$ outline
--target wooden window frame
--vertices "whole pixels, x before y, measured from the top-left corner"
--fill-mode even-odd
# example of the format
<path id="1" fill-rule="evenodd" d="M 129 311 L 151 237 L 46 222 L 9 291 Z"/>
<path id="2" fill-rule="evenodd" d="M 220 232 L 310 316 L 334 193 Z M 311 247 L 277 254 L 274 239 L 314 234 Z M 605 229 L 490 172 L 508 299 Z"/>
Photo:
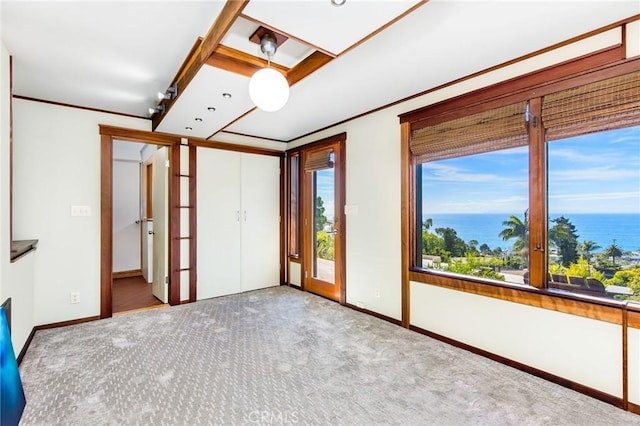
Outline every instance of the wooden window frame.
<path id="1" fill-rule="evenodd" d="M 287 228 L 287 247 L 286 251 L 288 259 L 301 260 L 301 249 L 300 244 L 301 240 L 299 223 L 301 208 L 300 192 L 301 174 L 301 152 L 297 150 L 286 153 L 286 178 Z M 296 191 L 296 210 L 297 216 L 295 219 L 296 223 L 294 236 L 293 225 L 294 220 L 293 215 L 291 194 L 294 189 L 292 186 L 292 179 L 293 175 L 297 178 L 296 182 L 297 186 Z M 297 158 L 297 168 L 292 170 L 291 162 L 292 158 Z M 296 250 L 292 252 L 292 239 L 295 239 Z"/>
<path id="2" fill-rule="evenodd" d="M 400 115 L 402 149 L 401 150 L 402 256 L 402 322 L 404 327 L 410 327 L 410 281 L 419 282 L 546 308 L 621 324 L 621 315 L 611 313 L 610 308 L 620 310 L 623 303 L 607 300 L 598 300 L 575 294 L 566 294 L 547 289 L 546 277 L 547 265 L 546 144 L 543 127 L 531 125 L 529 131 L 529 184 L 530 261 L 529 266 L 531 286 L 495 282 L 469 277 L 460 277 L 416 267 L 417 252 L 416 183 L 416 160 L 410 151 L 410 138 L 414 129 L 457 118 L 469 114 L 524 100 L 529 102 L 531 122 L 535 119 L 540 123 L 543 96 L 559 91 L 635 71 L 640 68 L 640 58 L 626 59 L 620 46 L 615 46 L 598 52 L 459 96 L 413 111 Z"/>

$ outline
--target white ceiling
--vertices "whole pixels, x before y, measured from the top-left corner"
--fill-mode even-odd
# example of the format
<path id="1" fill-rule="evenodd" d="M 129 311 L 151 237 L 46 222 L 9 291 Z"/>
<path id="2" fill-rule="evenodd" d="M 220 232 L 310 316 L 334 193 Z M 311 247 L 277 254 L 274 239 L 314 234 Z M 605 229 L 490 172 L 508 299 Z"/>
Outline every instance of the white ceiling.
<path id="1" fill-rule="evenodd" d="M 167 88 L 197 38 L 206 33 L 223 6 L 221 1 L 25 1 L 1 0 L 2 40 L 14 60 L 14 93 L 23 96 L 124 113 L 147 116 L 147 109 L 156 103 L 157 92 Z"/>
<path id="2" fill-rule="evenodd" d="M 391 0 L 365 1 L 350 0 L 342 7 L 333 7 L 328 0 L 299 0 L 295 1 L 251 0 L 223 40 L 222 44 L 261 58 L 258 45 L 246 40 L 260 22 L 290 37 L 278 50 L 273 61 L 290 68 L 316 49 L 338 57 L 293 86 L 288 104 L 278 112 L 268 113 L 253 109 L 248 96 L 248 77 L 205 65 L 163 118 L 158 131 L 205 137 L 221 131 L 286 141 L 360 114 L 639 13 L 640 0 L 605 1 L 581 1 L 431 0 L 383 30 L 378 30 L 416 5 L 417 1 Z M 2 40 L 14 59 L 14 93 L 21 96 L 147 117 L 147 109 L 157 103 L 156 93 L 169 86 L 197 38 L 204 37 L 225 3 L 218 1 L 108 1 L 42 2 L 1 0 Z M 224 91 L 234 95 L 229 101 L 221 98 Z M 206 111 L 208 106 L 216 107 L 216 112 Z"/>

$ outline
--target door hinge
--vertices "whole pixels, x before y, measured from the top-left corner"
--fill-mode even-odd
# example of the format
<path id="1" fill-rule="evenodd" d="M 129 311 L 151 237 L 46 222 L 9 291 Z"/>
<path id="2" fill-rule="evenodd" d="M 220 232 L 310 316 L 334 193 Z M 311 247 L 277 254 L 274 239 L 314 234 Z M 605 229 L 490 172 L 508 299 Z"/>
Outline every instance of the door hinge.
<path id="1" fill-rule="evenodd" d="M 165 281 L 164 279 L 166 285 L 167 283 L 168 285 L 168 276 L 165 276 Z"/>

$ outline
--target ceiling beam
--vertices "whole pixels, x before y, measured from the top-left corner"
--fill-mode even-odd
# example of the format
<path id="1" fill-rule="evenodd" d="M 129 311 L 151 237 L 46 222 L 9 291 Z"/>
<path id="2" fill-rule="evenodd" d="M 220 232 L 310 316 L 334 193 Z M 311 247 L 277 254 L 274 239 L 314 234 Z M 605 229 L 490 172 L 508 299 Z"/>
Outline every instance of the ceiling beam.
<path id="1" fill-rule="evenodd" d="M 248 77 L 251 77 L 257 70 L 267 67 L 267 61 L 258 57 L 249 54 L 223 45 L 219 45 L 211 56 L 206 62 L 206 64 L 221 69 Z M 287 68 L 271 61 L 271 67 L 280 71 L 287 79 L 291 86 L 310 74 L 328 63 L 335 58 L 319 51 L 315 51 L 291 68 Z"/>
<path id="2" fill-rule="evenodd" d="M 164 114 L 155 113 L 152 117 L 152 129 L 155 130 L 178 98 L 195 76 L 200 69 L 207 61 L 211 56 L 223 38 L 250 0 L 227 0 L 221 11 L 204 38 L 201 43 L 197 43 L 194 47 L 181 68 L 181 72 L 175 81 L 171 82 L 177 86 L 177 96 L 171 99 L 162 100 L 164 107 Z"/>
<path id="3" fill-rule="evenodd" d="M 267 66 L 266 60 L 232 48 L 220 44 L 206 62 L 208 65 L 248 77 L 251 77 L 257 71 Z M 277 69 L 285 76 L 289 73 L 289 68 L 271 62 L 271 67 Z"/>
<path id="4" fill-rule="evenodd" d="M 320 51 L 315 51 L 288 71 L 286 75 L 288 81 L 291 86 L 295 84 L 307 76 L 314 72 L 334 59 L 334 58 Z"/>

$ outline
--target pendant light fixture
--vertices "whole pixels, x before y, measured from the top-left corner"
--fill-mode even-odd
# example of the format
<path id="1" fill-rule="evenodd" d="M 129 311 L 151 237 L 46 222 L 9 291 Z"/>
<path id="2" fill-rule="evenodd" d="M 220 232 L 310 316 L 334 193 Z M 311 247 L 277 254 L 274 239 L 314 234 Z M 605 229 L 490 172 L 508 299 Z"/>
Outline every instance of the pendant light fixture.
<path id="1" fill-rule="evenodd" d="M 270 66 L 271 58 L 275 53 L 277 49 L 276 38 L 267 32 L 260 37 L 261 52 L 267 56 L 267 67 L 259 70 L 251 78 L 249 84 L 249 95 L 254 104 L 260 109 L 264 111 L 271 112 L 279 110 L 287 103 L 289 96 L 289 86 L 285 76 L 278 71 Z"/>

